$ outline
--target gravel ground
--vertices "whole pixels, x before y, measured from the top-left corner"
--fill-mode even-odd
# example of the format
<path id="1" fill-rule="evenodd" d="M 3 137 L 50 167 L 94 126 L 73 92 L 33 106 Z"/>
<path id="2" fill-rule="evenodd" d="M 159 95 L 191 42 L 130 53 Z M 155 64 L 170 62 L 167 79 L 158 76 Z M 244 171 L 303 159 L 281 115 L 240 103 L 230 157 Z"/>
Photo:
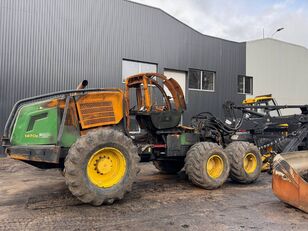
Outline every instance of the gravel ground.
<path id="1" fill-rule="evenodd" d="M 308 224 L 308 215 L 279 201 L 271 192 L 271 177 L 264 172 L 256 183 L 249 185 L 239 185 L 229 181 L 221 189 L 209 191 L 198 188 L 188 182 L 184 173 L 173 176 L 160 174 L 151 164 L 141 164 L 141 171 L 131 193 L 122 200 L 112 205 L 96 207 L 81 203 L 71 195 L 66 187 L 64 179 L 59 171 L 55 169 L 49 170 L 40 170 L 21 162 L 0 157 L 0 230 L 145 230 L 262 230 L 307 230 Z"/>

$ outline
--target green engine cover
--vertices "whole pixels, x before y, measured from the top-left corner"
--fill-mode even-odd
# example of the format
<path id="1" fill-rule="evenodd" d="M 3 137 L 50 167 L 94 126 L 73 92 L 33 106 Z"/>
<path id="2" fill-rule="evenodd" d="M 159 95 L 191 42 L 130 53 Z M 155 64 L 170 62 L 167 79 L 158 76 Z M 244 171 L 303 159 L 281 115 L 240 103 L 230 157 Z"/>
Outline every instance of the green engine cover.
<path id="1" fill-rule="evenodd" d="M 42 102 L 34 103 L 23 106 L 19 111 L 13 129 L 11 137 L 11 144 L 15 146 L 30 145 L 55 145 L 57 142 L 57 138 L 61 121 L 60 110 L 57 106 L 53 107 L 45 107 L 47 101 Z M 66 126 L 65 125 L 61 142 L 61 146 L 66 147 L 70 147 L 76 140 L 79 136 L 79 132 L 71 126 Z"/>
<path id="2" fill-rule="evenodd" d="M 11 138 L 11 145 L 41 145 L 56 144 L 57 138 L 58 129 L 60 122 L 58 116 L 58 107 L 48 108 L 43 107 L 44 102 L 35 103 L 23 106 L 19 111 L 17 117 L 13 130 Z"/>

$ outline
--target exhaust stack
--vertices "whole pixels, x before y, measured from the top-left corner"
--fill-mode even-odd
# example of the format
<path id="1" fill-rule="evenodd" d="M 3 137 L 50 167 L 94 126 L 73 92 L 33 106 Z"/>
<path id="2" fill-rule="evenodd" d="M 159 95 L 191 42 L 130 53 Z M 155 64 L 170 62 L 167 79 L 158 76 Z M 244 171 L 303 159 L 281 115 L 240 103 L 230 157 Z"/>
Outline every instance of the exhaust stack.
<path id="1" fill-rule="evenodd" d="M 81 90 L 85 88 L 88 84 L 88 80 L 83 80 L 83 81 L 79 83 L 76 89 L 79 90 Z"/>

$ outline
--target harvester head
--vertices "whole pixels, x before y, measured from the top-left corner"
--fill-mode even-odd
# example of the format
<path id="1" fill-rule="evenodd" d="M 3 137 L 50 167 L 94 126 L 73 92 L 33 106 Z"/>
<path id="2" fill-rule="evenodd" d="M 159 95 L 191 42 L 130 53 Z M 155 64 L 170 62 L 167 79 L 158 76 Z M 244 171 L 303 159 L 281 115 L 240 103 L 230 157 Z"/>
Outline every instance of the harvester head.
<path id="1" fill-rule="evenodd" d="M 274 158 L 273 171 L 273 177 L 272 186 L 273 192 L 280 200 L 304 211 L 308 214 L 308 151 L 300 151 L 298 152 L 294 152 L 286 153 L 278 155 Z"/>

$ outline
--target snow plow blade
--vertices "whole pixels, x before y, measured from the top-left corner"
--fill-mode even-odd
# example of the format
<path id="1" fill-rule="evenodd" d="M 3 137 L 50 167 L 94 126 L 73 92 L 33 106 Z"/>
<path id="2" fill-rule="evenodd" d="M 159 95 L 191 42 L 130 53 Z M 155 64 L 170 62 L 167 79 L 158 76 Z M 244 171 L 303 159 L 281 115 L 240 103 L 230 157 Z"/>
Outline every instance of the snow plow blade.
<path id="1" fill-rule="evenodd" d="M 286 203 L 291 205 L 307 213 L 308 213 L 308 151 L 299 151 L 297 152 L 292 152 L 278 155 L 274 158 L 273 169 L 272 189 L 274 194 L 281 200 Z"/>

